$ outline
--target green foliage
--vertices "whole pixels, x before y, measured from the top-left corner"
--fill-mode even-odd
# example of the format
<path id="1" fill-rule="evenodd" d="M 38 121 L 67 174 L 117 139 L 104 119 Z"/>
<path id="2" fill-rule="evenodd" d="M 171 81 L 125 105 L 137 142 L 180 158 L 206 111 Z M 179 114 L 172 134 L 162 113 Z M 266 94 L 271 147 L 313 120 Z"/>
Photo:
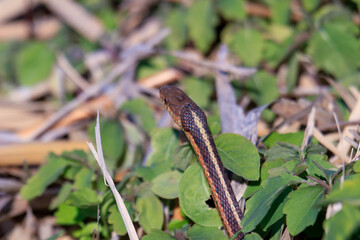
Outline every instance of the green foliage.
<path id="1" fill-rule="evenodd" d="M 48 160 L 46 164 L 42 165 L 42 166 L 36 174 L 32 176 L 22 188 L 20 192 L 21 196 L 26 200 L 30 200 L 42 194 L 48 186 L 58 179 L 59 176 L 63 173 L 65 169 L 70 163 L 65 158 L 53 155 L 50 155 Z"/>
<path id="2" fill-rule="evenodd" d="M 291 1 L 289 0 L 284 0 L 280 1 L 274 0 L 266 0 L 270 7 L 272 15 L 272 19 L 274 23 L 279 24 L 285 24 L 288 22 L 290 13 L 290 5 Z"/>
<path id="3" fill-rule="evenodd" d="M 228 239 L 225 235 L 223 231 L 216 227 L 203 227 L 199 225 L 195 224 L 188 230 L 187 236 L 190 240 L 195 239 L 200 239 L 219 240 L 224 240 Z"/>
<path id="4" fill-rule="evenodd" d="M 341 210 L 329 219 L 325 220 L 324 224 L 325 232 L 325 238 L 323 239 L 329 240 L 352 239 L 357 239 L 351 237 L 355 230 L 358 230 L 360 226 L 360 209 L 344 204 Z"/>
<path id="5" fill-rule="evenodd" d="M 251 180 L 257 180 L 259 177 L 260 160 L 259 155 L 255 146 L 248 140 L 246 138 L 236 134 L 228 133 L 219 135 L 215 140 L 215 143 L 219 153 L 221 159 L 225 167 L 240 176 L 246 179 Z"/>
<path id="6" fill-rule="evenodd" d="M 163 218 L 163 214 L 162 205 L 159 199 L 154 196 L 149 195 L 151 196 L 142 197 L 137 199 L 136 204 L 137 211 L 139 212 L 139 222 L 140 224 L 144 229 L 147 233 L 151 233 L 153 228 L 154 229 L 161 229 L 164 220 Z"/>
<path id="7" fill-rule="evenodd" d="M 308 53 L 313 59 L 315 64 L 318 68 L 323 69 L 339 78 L 343 77 L 354 72 L 360 65 L 360 60 L 357 53 L 360 51 L 360 44 L 357 38 L 348 32 L 335 26 L 331 25 L 327 25 L 322 29 L 315 33 L 313 35 L 309 43 Z"/>
<path id="8" fill-rule="evenodd" d="M 155 56 L 155 57 L 141 61 L 140 61 L 138 70 L 137 71 L 137 76 L 140 80 L 142 78 L 148 77 L 160 71 L 161 70 L 166 69 L 168 66 L 168 60 L 163 56 Z"/>
<path id="9" fill-rule="evenodd" d="M 325 202 L 328 203 L 333 203 L 340 202 L 345 203 L 351 205 L 359 206 L 360 204 L 360 191 L 358 187 L 357 187 L 360 182 L 360 176 L 359 174 L 355 174 L 346 179 L 343 184 L 339 183 L 335 185 L 331 192 L 330 192 L 326 198 Z"/>
<path id="10" fill-rule="evenodd" d="M 114 204 L 109 209 L 109 213 L 108 222 L 113 225 L 114 229 L 115 232 L 121 236 L 125 235 L 127 232 L 124 222 L 120 213 L 118 210 L 117 206 Z"/>
<path id="11" fill-rule="evenodd" d="M 194 41 L 195 45 L 200 51 L 204 52 L 208 51 L 211 44 L 215 39 L 215 27 L 218 21 L 218 18 L 214 11 L 213 6 L 211 1 L 205 0 L 196 1 L 190 6 L 187 17 L 187 26 L 188 24 L 190 38 Z"/>
<path id="12" fill-rule="evenodd" d="M 276 132 L 271 133 L 264 141 L 263 143 L 269 148 L 272 148 L 278 142 L 285 142 L 291 144 L 300 146 L 302 144 L 302 140 L 304 137 L 304 133 L 301 131 L 294 133 L 280 134 Z"/>
<path id="13" fill-rule="evenodd" d="M 206 180 L 201 168 L 199 164 L 197 163 L 192 165 L 186 169 L 180 182 L 179 193 L 179 199 L 180 207 L 189 218 L 196 223 L 202 226 L 211 227 L 216 227 L 221 226 L 221 221 L 218 213 L 216 209 L 211 208 L 204 202 L 209 199 L 210 193 L 209 187 Z"/>
<path id="14" fill-rule="evenodd" d="M 283 211 L 287 216 L 286 221 L 289 231 L 293 236 L 297 235 L 310 225 L 313 225 L 321 208 L 319 204 L 323 197 L 324 192 L 322 188 L 317 186 L 307 186 L 300 188 L 296 191 L 291 192 L 288 197 L 288 200 L 285 205 Z"/>
<path id="15" fill-rule="evenodd" d="M 158 164 L 160 164 L 165 167 L 166 166 L 168 170 L 172 167 L 173 163 L 172 159 L 172 155 L 178 144 L 177 141 L 177 136 L 173 129 L 167 128 L 163 128 L 161 129 L 157 129 L 152 132 L 151 137 L 151 143 L 152 151 L 148 158 L 147 165 L 150 166 Z"/>
<path id="16" fill-rule="evenodd" d="M 296 85 L 297 81 L 297 77 L 299 73 L 299 67 L 298 54 L 297 56 L 296 54 L 291 57 L 289 65 L 288 73 L 286 77 L 286 81 L 287 91 L 289 92 L 293 90 L 293 89 Z"/>
<path id="17" fill-rule="evenodd" d="M 169 36 L 167 37 L 166 42 L 167 46 L 171 49 L 180 49 L 186 43 L 187 37 L 187 32 L 186 23 L 184 20 L 184 16 L 186 13 L 185 9 L 179 8 L 174 8 L 168 12 L 166 16 L 166 25 L 172 30 Z"/>
<path id="18" fill-rule="evenodd" d="M 107 167 L 113 169 L 116 165 L 118 160 L 124 151 L 124 135 L 122 127 L 119 121 L 102 118 L 100 120 L 101 123 L 100 128 L 101 134 L 101 138 L 103 149 L 104 156 L 108 159 L 107 163 Z M 88 127 L 88 134 L 92 140 L 95 145 L 95 133 L 94 131 L 95 123 L 94 123 Z"/>
<path id="19" fill-rule="evenodd" d="M 249 66 L 257 66 L 262 58 L 263 52 L 265 45 L 264 40 L 260 32 L 254 29 L 249 28 L 245 28 L 238 31 L 234 36 L 232 41 L 230 45 L 231 49 L 235 52 L 244 65 Z"/>
<path id="20" fill-rule="evenodd" d="M 255 233 L 253 233 L 245 235 L 246 236 L 242 239 L 247 240 L 262 240 L 261 236 L 259 234 Z"/>
<path id="21" fill-rule="evenodd" d="M 69 196 L 72 190 L 73 185 L 72 184 L 67 182 L 68 183 L 63 184 L 58 194 L 57 195 L 56 199 L 52 202 L 49 208 L 52 210 L 59 207 L 59 205 L 63 203 Z"/>
<path id="22" fill-rule="evenodd" d="M 80 208 L 85 207 L 97 206 L 99 203 L 98 197 L 97 193 L 93 190 L 89 188 L 83 188 L 71 193 L 68 198 L 67 203 L 70 205 L 72 205 Z"/>
<path id="23" fill-rule="evenodd" d="M 16 71 L 18 80 L 21 85 L 28 86 L 34 85 L 44 80 L 49 76 L 52 69 L 55 61 L 55 57 L 53 53 L 49 47 L 45 43 L 39 42 L 33 42 L 23 46 L 23 47 L 16 57 Z"/>
<path id="24" fill-rule="evenodd" d="M 241 20 L 245 19 L 246 15 L 245 8 L 245 1 L 243 0 L 223 0 L 217 2 L 217 7 L 223 17 L 229 20 Z"/>
<path id="25" fill-rule="evenodd" d="M 122 105 L 121 110 L 135 117 L 135 119 L 139 124 L 139 125 L 143 127 L 143 130 L 149 133 L 156 127 L 156 124 L 154 118 L 153 113 L 144 99 L 134 99 L 126 102 Z"/>
<path id="26" fill-rule="evenodd" d="M 165 240 L 176 240 L 176 238 L 171 236 L 171 235 L 162 231 L 158 230 L 154 229 L 156 230 L 151 230 L 153 231 L 149 234 L 148 234 L 141 238 L 143 240 L 160 240 L 158 239 Z"/>
<path id="27" fill-rule="evenodd" d="M 302 0 L 298 2 L 304 12 L 303 19 L 299 21 L 291 17 L 291 0 L 273 0 L 255 1 L 270 8 L 271 15 L 268 19 L 247 13 L 246 6 L 251 0 L 224 0 L 220 1 L 200 0 L 189 6 L 174 2 L 161 5 L 160 11 L 165 19 L 165 25 L 172 29 L 165 46 L 170 49 L 186 48 L 200 52 L 211 60 L 219 44 L 226 42 L 236 63 L 261 69 L 243 84 L 233 81 L 237 94 L 247 94 L 252 101 L 251 105 L 266 105 L 280 98 L 280 87 L 291 97 L 301 75 L 307 74 L 307 64 L 313 64 L 318 72 L 330 76 L 342 84 L 359 86 L 359 29 L 350 16 L 358 14 L 360 0 L 344 1 L 336 5 L 332 1 Z M 360 227 L 360 187 L 360 162 L 347 164 L 345 173 L 340 172 L 328 161 L 326 150 L 314 141 L 304 149 L 300 148 L 304 135 L 302 131 L 286 134 L 272 133 L 262 142 L 265 147 L 259 155 L 257 148 L 243 137 L 233 134 L 222 134 L 217 114 L 213 79 L 185 76 L 183 87 L 190 97 L 209 113 L 208 121 L 212 134 L 217 135 L 215 142 L 225 167 L 237 175 L 247 180 L 248 186 L 245 192 L 246 210 L 242 224 L 247 234 L 244 239 L 280 239 L 285 228 L 294 238 L 314 238 L 312 229 L 317 229 L 323 239 L 355 239 Z M 102 143 L 108 169 L 112 174 L 117 167 L 129 169 L 129 174 L 124 177 L 117 187 L 124 199 L 132 220 L 146 232 L 144 240 L 161 239 L 175 239 L 176 231 L 183 233 L 187 239 L 227 239 L 220 227 L 222 223 L 216 210 L 207 205 L 210 195 L 209 187 L 191 146 L 187 143 L 179 146 L 180 138 L 176 130 L 168 128 L 157 129 L 154 113 L 145 99 L 134 99 L 124 103 L 120 109 L 134 124 L 120 124 L 118 120 L 101 119 Z M 73 152 L 58 156 L 50 155 L 38 172 L 29 179 L 20 192 L 24 199 L 31 200 L 42 194 L 50 185 L 61 183 L 60 191 L 49 207 L 55 211 L 56 223 L 62 225 L 71 225 L 73 238 L 90 239 L 93 229 L 100 230 L 100 239 L 108 239 L 113 231 L 120 235 L 126 235 L 126 229 L 109 190 L 105 185 L 94 159 L 83 153 Z M 1 79 L 16 76 L 20 84 L 30 86 L 40 82 L 50 75 L 56 57 L 45 43 L 30 42 L 23 45 L 14 53 L 12 47 L 0 45 L 3 54 L 0 58 Z M 147 77 L 168 67 L 171 59 L 162 55 L 148 57 L 140 62 L 137 68 L 137 78 Z M 92 43 L 78 36 L 74 37 L 64 28 L 58 38 L 52 41 L 52 48 L 63 49 L 68 45 L 77 45 L 82 53 L 94 49 L 98 43 Z M 113 31 L 126 16 L 120 16 L 109 4 L 95 12 L 108 30 Z M 179 202 L 184 220 L 173 219 L 165 223 L 164 208 L 170 216 Z M 325 212 L 333 205 L 338 206 L 338 211 L 325 220 Z M 85 69 L 78 60 L 70 58 L 71 62 L 83 74 Z M 273 117 L 269 111 L 263 113 L 263 118 L 268 121 Z M 90 139 L 94 140 L 94 133 L 92 125 L 88 131 Z M 100 207 L 100 221 L 97 225 L 97 211 Z M 89 6 L 98 1 L 84 1 Z M 342 174 L 345 174 L 345 181 L 340 183 Z M 151 11 L 158 7 L 152 4 Z M 279 69 L 285 69 L 285 75 Z M 346 116 L 348 110 L 343 107 Z M 8 57 L 10 62 L 4 63 Z M 11 68 L 17 71 L 13 74 Z"/>
<path id="28" fill-rule="evenodd" d="M 64 203 L 65 204 L 61 204 L 58 209 L 55 213 L 56 221 L 57 224 L 66 225 L 72 225 L 76 224 L 80 222 L 86 218 L 84 211 L 74 206 L 71 206 Z"/>
<path id="29" fill-rule="evenodd" d="M 279 97 L 279 90 L 278 90 L 276 77 L 264 71 L 259 71 L 252 77 L 252 81 L 247 81 L 246 86 L 249 92 L 249 95 L 252 99 L 255 102 L 259 105 L 263 105 L 271 103 L 273 101 Z"/>
<path id="30" fill-rule="evenodd" d="M 185 90 L 186 94 L 200 107 L 202 108 L 206 108 L 207 107 L 209 103 L 209 99 L 213 91 L 213 86 L 209 81 L 203 80 L 198 79 L 193 77 L 189 77 L 184 80 Z"/>
<path id="31" fill-rule="evenodd" d="M 284 173 L 280 175 L 269 179 L 265 181 L 262 185 L 262 189 L 255 193 L 246 203 L 246 209 L 244 218 L 242 222 L 243 230 L 245 232 L 249 232 L 253 230 L 261 221 L 269 210 L 272 204 L 278 196 L 285 188 L 291 184 L 295 184 L 301 180 L 299 177 L 293 176 L 289 174 Z"/>
<path id="32" fill-rule="evenodd" d="M 173 155 L 174 163 L 175 167 L 180 170 L 183 171 L 188 167 L 192 159 L 194 159 L 194 156 L 192 148 L 190 144 L 183 144 L 176 148 Z"/>
<path id="33" fill-rule="evenodd" d="M 178 171 L 170 171 L 172 172 L 167 172 L 157 176 L 157 177 L 152 180 L 153 185 L 151 188 L 154 194 L 166 199 L 173 199 L 178 197 L 178 192 L 180 180 L 182 176 L 182 174 Z"/>

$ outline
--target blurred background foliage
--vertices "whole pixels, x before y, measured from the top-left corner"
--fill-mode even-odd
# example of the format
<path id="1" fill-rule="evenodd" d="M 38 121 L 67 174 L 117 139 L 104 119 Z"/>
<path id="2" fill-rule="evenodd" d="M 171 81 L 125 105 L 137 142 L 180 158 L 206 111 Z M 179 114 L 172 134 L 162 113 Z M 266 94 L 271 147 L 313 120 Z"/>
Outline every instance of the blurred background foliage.
<path id="1" fill-rule="evenodd" d="M 360 216 L 359 204 L 360 164 L 353 162 L 346 165 L 347 178 L 342 189 L 339 185 L 341 174 L 329 161 L 336 153 L 332 149 L 319 146 L 320 140 L 314 140 L 303 150 L 301 146 L 308 113 L 294 120 L 296 126 L 292 133 L 278 133 L 275 128 L 280 120 L 289 118 L 304 102 L 306 107 L 317 101 L 322 108 L 315 123 L 324 127 L 323 133 L 338 134 L 333 116 L 335 111 L 341 121 L 359 121 L 360 117 L 349 119 L 355 104 L 355 97 L 347 101 L 341 89 L 360 90 L 359 0 L 256 0 L 176 0 L 172 1 L 66 0 L 90 14 L 100 26 L 100 33 L 92 37 L 78 30 L 72 20 L 64 20 L 50 1 L 37 2 L 0 24 L 0 102 L 5 101 L 7 107 L 17 104 L 37 115 L 36 123 L 64 108 L 78 99 L 87 87 L 101 83 L 112 69 L 124 62 L 131 61 L 131 54 L 150 37 L 128 39 L 135 33 L 152 24 L 157 28 L 167 27 L 172 31 L 149 55 L 136 61 L 135 67 L 126 74 L 132 82 L 124 85 L 108 84 L 91 99 L 98 102 L 79 114 L 81 121 L 62 123 L 70 128 L 63 134 L 34 137 L 30 142 L 40 143 L 40 148 L 51 154 L 34 164 L 21 162 L 29 159 L 31 154 L 24 156 L 15 168 L 22 171 L 17 176 L 5 166 L 0 175 L 21 185 L 8 195 L 13 199 L 19 194 L 26 200 L 21 211 L 8 213 L 1 205 L 0 212 L 6 214 L 0 221 L 9 221 L 1 228 L 1 235 L 16 239 L 13 229 L 22 222 L 28 208 L 33 210 L 36 219 L 42 219 L 44 215 L 53 216 L 51 239 L 68 234 L 77 239 L 91 239 L 94 228 L 102 238 L 110 239 L 113 232 L 121 236 L 126 235 L 126 230 L 111 193 L 105 185 L 100 170 L 91 154 L 86 151 L 69 149 L 56 152 L 45 145 L 46 140 L 70 142 L 90 140 L 94 143 L 94 117 L 100 105 L 102 144 L 107 167 L 118 183 L 117 187 L 137 228 L 144 239 L 227 239 L 220 229 L 220 220 L 215 210 L 204 203 L 209 197 L 209 189 L 204 185 L 203 176 L 189 144 L 178 145 L 184 139 L 180 132 L 164 124 L 163 107 L 159 101 L 157 87 L 176 81 L 195 102 L 208 113 L 208 123 L 225 165 L 228 169 L 247 180 L 249 185 L 244 194 L 247 211 L 244 221 L 248 239 L 282 239 L 287 227 L 289 236 L 311 239 L 358 239 Z M 293 102 L 278 109 L 270 107 L 263 112 L 260 120 L 267 130 L 259 133 L 260 138 L 258 149 L 246 138 L 232 134 L 221 134 L 220 117 L 213 73 L 196 67 L 171 53 L 187 53 L 201 60 L 210 60 L 216 64 L 216 54 L 221 44 L 226 44 L 229 49 L 228 64 L 257 69 L 256 73 L 244 79 L 228 74 L 238 101 L 245 111 L 285 99 Z M 32 128 L 24 123 L 28 115 L 11 120 L 19 126 L 6 127 L 0 122 L 1 134 L 0 162 L 5 159 L 1 153 L 7 146 L 20 144 L 19 154 L 25 150 L 23 143 L 30 141 L 25 136 Z M 63 56 L 84 81 L 84 88 L 56 80 L 62 76 L 57 70 Z M 21 37 L 6 38 L 4 25 L 23 21 L 30 31 Z M 176 70 L 177 77 L 146 87 L 142 86 L 149 78 L 169 69 Z M 36 29 L 39 19 L 48 22 L 55 19 L 59 23 L 46 38 L 39 38 Z M 344 204 L 342 210 L 331 218 L 325 218 L 327 207 L 337 202 Z M 106 53 L 107 59 L 93 69 L 87 60 L 98 53 Z M 101 98 L 119 87 L 126 90 L 117 93 L 110 105 Z M 38 212 L 34 205 L 42 196 L 48 196 L 44 207 Z M 41 238 L 39 222 L 36 229 L 27 235 L 34 239 Z M 44 85 L 47 89 L 33 97 L 27 97 Z M 4 116 L 0 114 L 0 121 L 10 115 L 2 104 Z M 126 82 L 123 75 L 117 82 Z M 36 174 L 31 170 L 40 166 Z M 80 149 L 88 150 L 84 143 Z"/>

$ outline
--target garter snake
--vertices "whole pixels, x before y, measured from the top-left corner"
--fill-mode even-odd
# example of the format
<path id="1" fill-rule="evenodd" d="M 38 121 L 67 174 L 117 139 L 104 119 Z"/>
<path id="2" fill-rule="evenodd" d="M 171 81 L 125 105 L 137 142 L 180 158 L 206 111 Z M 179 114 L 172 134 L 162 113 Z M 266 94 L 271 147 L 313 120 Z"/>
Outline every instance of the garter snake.
<path id="1" fill-rule="evenodd" d="M 207 119 L 205 113 L 181 90 L 172 86 L 167 85 L 160 88 L 160 97 L 176 124 L 181 127 L 191 144 L 196 154 L 211 190 L 212 196 L 228 237 L 230 238 L 241 229 L 240 225 L 243 215 L 227 176 L 207 124 Z M 240 233 L 236 239 L 242 239 L 244 234 Z"/>

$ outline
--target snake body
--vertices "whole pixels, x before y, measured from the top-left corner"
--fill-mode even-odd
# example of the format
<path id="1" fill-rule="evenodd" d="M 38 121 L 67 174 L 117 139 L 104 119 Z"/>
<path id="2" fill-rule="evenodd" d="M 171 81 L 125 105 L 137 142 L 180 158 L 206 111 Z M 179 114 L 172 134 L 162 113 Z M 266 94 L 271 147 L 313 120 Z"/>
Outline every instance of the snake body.
<path id="1" fill-rule="evenodd" d="M 181 89 L 168 85 L 160 88 L 160 97 L 176 124 L 183 129 L 195 152 L 210 187 L 212 196 L 228 237 L 230 238 L 241 229 L 240 225 L 243 215 L 227 176 L 207 124 L 207 119 L 205 114 Z M 236 239 L 241 239 L 245 236 L 241 232 Z"/>

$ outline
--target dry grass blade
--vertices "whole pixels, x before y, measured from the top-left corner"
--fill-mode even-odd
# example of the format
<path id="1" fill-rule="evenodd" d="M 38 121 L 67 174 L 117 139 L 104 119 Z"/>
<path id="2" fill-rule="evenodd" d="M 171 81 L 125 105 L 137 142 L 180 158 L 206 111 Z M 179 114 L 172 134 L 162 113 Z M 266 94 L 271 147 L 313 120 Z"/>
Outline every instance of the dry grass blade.
<path id="1" fill-rule="evenodd" d="M 25 139 L 25 141 L 30 141 L 35 139 L 45 131 L 65 116 L 74 109 L 79 106 L 90 98 L 98 95 L 103 88 L 112 82 L 120 75 L 121 75 L 132 66 L 140 59 L 149 54 L 153 52 L 153 47 L 160 42 L 168 35 L 169 31 L 168 29 L 164 29 L 151 39 L 150 39 L 144 44 L 135 47 L 126 51 L 122 57 L 123 61 L 112 70 L 105 78 L 101 83 L 95 84 L 86 89 L 84 92 L 75 99 L 70 102 L 57 112 L 49 118 L 47 122 L 34 131 L 30 136 Z"/>
<path id="2" fill-rule="evenodd" d="M 55 1 L 57 0 L 43 0 L 43 2 L 51 11 L 59 16 L 66 22 L 85 37 L 91 41 L 95 41 L 99 39 L 105 32 L 104 28 L 100 21 L 84 8 L 79 4 L 75 1 L 69 0 Z"/>
<path id="3" fill-rule="evenodd" d="M 59 66 L 73 83 L 78 87 L 83 90 L 87 89 L 89 86 L 89 85 L 85 79 L 77 72 L 65 57 L 64 54 L 58 54 L 57 57 L 58 64 Z"/>
<path id="4" fill-rule="evenodd" d="M 55 141 L 46 143 L 42 142 L 35 142 L 19 144 L 8 145 L 0 146 L 0 166 L 15 166 L 13 165 L 21 166 L 25 160 L 30 165 L 41 164 L 47 156 L 50 151 L 56 154 L 60 154 L 65 151 L 70 151 L 76 149 L 87 150 L 86 144 L 82 141 Z"/>
<path id="5" fill-rule="evenodd" d="M 249 68 L 239 67 L 232 65 L 224 63 L 223 64 L 219 64 L 219 63 L 206 60 L 202 60 L 196 59 L 191 56 L 190 56 L 184 52 L 178 51 L 159 51 L 163 53 L 189 62 L 209 69 L 215 71 L 222 71 L 227 72 L 233 74 L 242 79 L 250 76 L 254 74 L 257 70 L 258 69 L 253 68 Z"/>
<path id="6" fill-rule="evenodd" d="M 355 107 L 356 101 L 356 99 L 340 84 L 331 79 L 332 78 L 325 77 L 325 80 L 333 87 L 335 88 L 340 95 L 343 100 L 344 100 L 346 104 L 350 109 L 351 110 Z"/>
<path id="7" fill-rule="evenodd" d="M 101 169 L 104 176 L 104 180 L 106 185 L 109 186 L 115 198 L 117 205 L 119 211 L 122 217 L 128 233 L 130 239 L 133 240 L 137 240 L 139 239 L 136 233 L 136 231 L 129 214 L 123 201 L 120 195 L 115 186 L 114 182 L 106 168 L 106 166 L 103 154 L 102 148 L 100 131 L 99 112 L 98 112 L 97 116 L 97 120 L 95 128 L 96 141 L 97 151 L 96 151 L 94 147 L 91 143 L 87 142 L 91 150 Z"/>
<path id="8" fill-rule="evenodd" d="M 349 118 L 347 119 L 350 121 L 352 121 L 360 119 L 360 97 L 358 97 L 356 101 L 356 103 L 350 114 Z M 349 152 L 351 146 L 349 142 L 345 141 L 341 142 L 341 139 L 337 147 L 339 148 L 337 149 L 343 149 L 345 155 L 346 154 Z M 345 139 L 347 137 L 351 137 L 351 129 L 355 129 L 354 128 L 353 126 L 348 126 L 344 128 L 342 137 Z M 346 163 L 349 163 L 350 159 L 348 158 L 346 158 Z"/>
<path id="9" fill-rule="evenodd" d="M 314 131 L 314 136 L 319 142 L 320 143 L 335 155 L 340 157 L 342 153 L 341 153 L 339 149 L 338 150 L 329 139 L 328 140 L 326 136 L 324 136 L 315 126 Z"/>

